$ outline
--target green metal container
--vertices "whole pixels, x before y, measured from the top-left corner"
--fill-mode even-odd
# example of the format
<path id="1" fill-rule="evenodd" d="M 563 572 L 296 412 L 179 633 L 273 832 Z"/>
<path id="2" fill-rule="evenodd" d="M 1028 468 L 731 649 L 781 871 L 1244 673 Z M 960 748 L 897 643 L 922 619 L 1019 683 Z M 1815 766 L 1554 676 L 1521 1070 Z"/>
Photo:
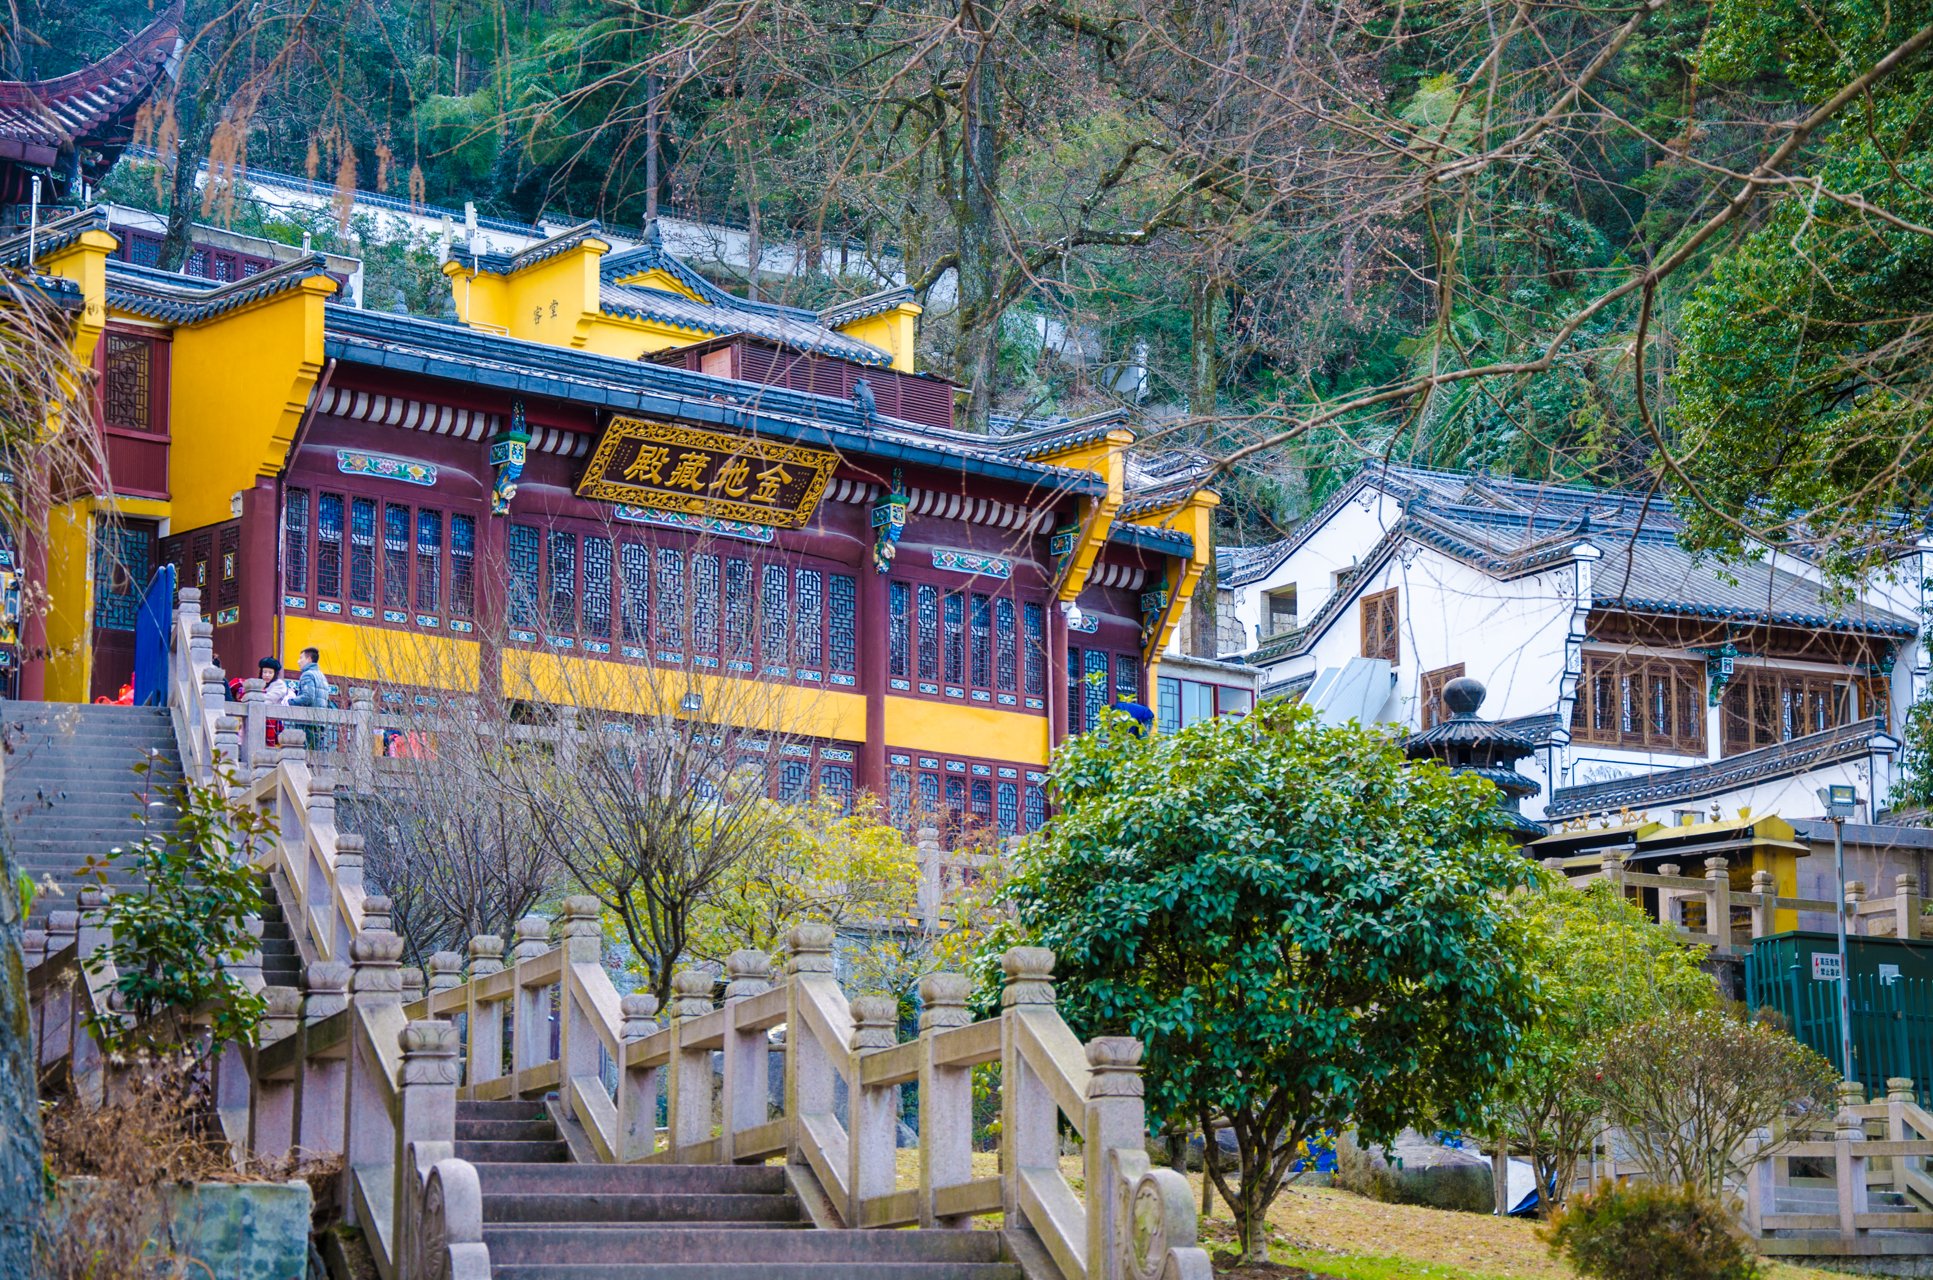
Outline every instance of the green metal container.
<path id="1" fill-rule="evenodd" d="M 1849 936 L 1847 942 L 1854 1066 L 1852 1076 L 1864 1085 L 1869 1100 L 1883 1098 L 1888 1077 L 1911 1077 L 1921 1105 L 1933 1104 L 1933 942 Z M 1837 1066 L 1841 1059 L 1836 936 L 1825 932 L 1791 931 L 1756 939 L 1745 966 L 1745 999 L 1751 1010 L 1772 1009 L 1786 1021 L 1795 1036 Z"/>

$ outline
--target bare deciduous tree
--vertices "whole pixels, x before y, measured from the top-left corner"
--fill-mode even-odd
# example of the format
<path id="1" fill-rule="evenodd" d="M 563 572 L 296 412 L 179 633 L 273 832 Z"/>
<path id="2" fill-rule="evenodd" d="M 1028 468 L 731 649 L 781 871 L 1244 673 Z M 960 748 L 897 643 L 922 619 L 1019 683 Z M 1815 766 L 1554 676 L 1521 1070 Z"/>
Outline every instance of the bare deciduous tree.
<path id="1" fill-rule="evenodd" d="M 1716 1194 L 1741 1183 L 1749 1160 L 1794 1139 L 1795 1126 L 1775 1127 L 1780 1120 L 1815 1118 L 1829 1107 L 1838 1074 L 1825 1059 L 1777 1027 L 1723 1010 L 1708 1010 L 1644 1021 L 1612 1036 L 1591 1077 L 1590 1089 L 1636 1159 L 1654 1180 Z M 1770 1132 L 1770 1143 L 1748 1151 L 1747 1142 L 1762 1131 Z"/>

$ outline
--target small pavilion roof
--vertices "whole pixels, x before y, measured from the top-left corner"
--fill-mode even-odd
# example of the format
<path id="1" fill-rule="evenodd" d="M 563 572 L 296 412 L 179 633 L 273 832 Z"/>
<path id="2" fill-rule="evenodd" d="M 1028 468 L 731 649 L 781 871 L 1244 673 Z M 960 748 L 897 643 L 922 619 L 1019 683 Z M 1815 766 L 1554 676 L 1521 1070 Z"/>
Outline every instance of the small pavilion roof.
<path id="1" fill-rule="evenodd" d="M 48 199 L 63 194 L 74 178 L 83 176 L 92 181 L 102 176 L 132 139 L 135 114 L 166 74 L 171 76 L 180 42 L 181 0 L 177 0 L 113 54 L 66 75 L 44 81 L 0 81 L 0 172 L 6 173 L 0 199 L 15 201 L 24 197 L 35 170 L 51 175 L 58 190 L 45 193 Z"/>

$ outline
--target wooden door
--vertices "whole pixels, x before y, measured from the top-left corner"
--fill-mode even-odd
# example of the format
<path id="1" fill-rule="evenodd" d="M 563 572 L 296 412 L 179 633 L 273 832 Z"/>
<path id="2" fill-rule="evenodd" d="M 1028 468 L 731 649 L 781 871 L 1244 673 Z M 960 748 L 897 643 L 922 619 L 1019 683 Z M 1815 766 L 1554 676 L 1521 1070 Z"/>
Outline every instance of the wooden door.
<path id="1" fill-rule="evenodd" d="M 158 527 L 156 522 L 124 519 L 114 523 L 101 522 L 96 526 L 90 698 L 115 698 L 122 684 L 131 682 L 134 664 L 136 624 L 143 594 L 157 562 Z"/>

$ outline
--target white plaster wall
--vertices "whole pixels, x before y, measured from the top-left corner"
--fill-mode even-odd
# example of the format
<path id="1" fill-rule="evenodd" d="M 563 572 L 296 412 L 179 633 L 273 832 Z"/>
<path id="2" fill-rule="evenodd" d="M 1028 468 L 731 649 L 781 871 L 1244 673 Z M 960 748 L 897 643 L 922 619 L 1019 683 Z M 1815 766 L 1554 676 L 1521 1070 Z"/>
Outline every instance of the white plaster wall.
<path id="1" fill-rule="evenodd" d="M 1309 532 L 1303 544 L 1269 575 L 1236 591 L 1235 613 L 1243 638 L 1242 652 L 1256 645 L 1257 626 L 1264 622 L 1267 593 L 1293 583 L 1297 588 L 1298 619 L 1306 624 L 1328 599 L 1334 588 L 1334 574 L 1360 561 L 1402 517 L 1400 504 L 1377 485 L 1365 484 L 1361 491 L 1330 515 L 1321 526 Z"/>
<path id="2" fill-rule="evenodd" d="M 1410 543 L 1353 591 L 1351 600 L 1312 645 L 1305 669 L 1340 668 L 1361 654 L 1361 596 L 1393 588 L 1399 591 L 1400 638 L 1395 690 L 1380 718 L 1414 728 L 1420 724 L 1418 689 L 1422 672 L 1462 662 L 1467 676 L 1483 681 L 1488 692 L 1480 714 L 1495 720 L 1550 711 L 1556 706 L 1571 604 L 1571 566 L 1503 582 L 1432 549 Z"/>

